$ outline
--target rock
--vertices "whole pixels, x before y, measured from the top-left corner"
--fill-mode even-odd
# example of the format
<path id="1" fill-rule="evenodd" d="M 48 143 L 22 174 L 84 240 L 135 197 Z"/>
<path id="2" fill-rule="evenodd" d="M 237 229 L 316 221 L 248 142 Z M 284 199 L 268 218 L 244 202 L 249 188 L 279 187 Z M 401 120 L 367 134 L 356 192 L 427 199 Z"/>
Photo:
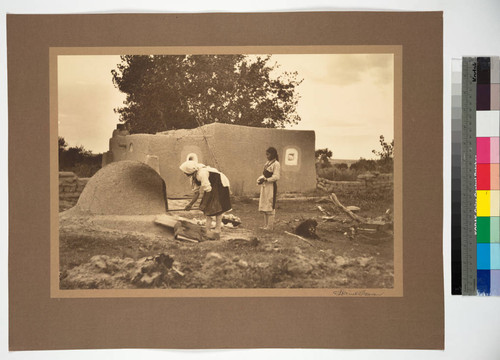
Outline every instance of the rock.
<path id="1" fill-rule="evenodd" d="M 256 264 L 257 266 L 258 267 L 262 269 L 268 268 L 270 265 L 269 263 L 265 262 L 261 262 Z"/>
<path id="2" fill-rule="evenodd" d="M 259 245 L 260 242 L 258 238 L 254 237 L 250 240 L 250 244 L 251 246 L 255 246 Z"/>
<path id="3" fill-rule="evenodd" d="M 325 255 L 329 257 L 334 256 L 334 253 L 332 249 L 328 249 L 324 251 Z"/>
<path id="4" fill-rule="evenodd" d="M 371 257 L 358 257 L 357 260 L 360 265 L 360 266 L 365 267 L 366 267 L 369 262 L 374 258 Z"/>
<path id="5" fill-rule="evenodd" d="M 290 259 L 286 265 L 286 268 L 287 272 L 294 276 L 302 274 L 306 274 L 312 271 L 314 267 L 306 257 L 299 255 L 297 257 L 293 258 Z"/>
<path id="6" fill-rule="evenodd" d="M 335 264 L 338 266 L 343 266 L 347 264 L 347 262 L 345 258 L 341 256 L 336 256 L 334 259 Z"/>
<path id="7" fill-rule="evenodd" d="M 156 281 L 157 283 L 161 275 L 161 273 L 159 272 L 155 272 L 150 275 L 146 274 L 143 275 L 139 281 L 139 284 L 149 286 L 153 285 Z"/>
<path id="8" fill-rule="evenodd" d="M 266 244 L 263 246 L 263 250 L 267 252 L 272 252 L 274 248 L 274 245 L 272 244 Z"/>
<path id="9" fill-rule="evenodd" d="M 233 262 L 237 262 L 241 259 L 237 256 L 234 256 L 232 260 Z"/>
<path id="10" fill-rule="evenodd" d="M 243 260 L 239 260 L 237 263 L 237 266 L 241 268 L 248 268 L 248 266 L 249 266 L 247 262 Z"/>
<path id="11" fill-rule="evenodd" d="M 296 246 L 293 248 L 293 252 L 296 254 L 302 254 L 302 249 L 299 248 L 301 247 Z"/>
<path id="12" fill-rule="evenodd" d="M 130 269 L 134 268 L 136 263 L 135 262 L 133 259 L 129 258 L 125 258 L 124 260 L 123 258 L 123 267 L 126 269 Z"/>
<path id="13" fill-rule="evenodd" d="M 107 266 L 105 260 L 100 258 L 96 259 L 91 259 L 92 264 L 97 268 L 101 270 L 107 269 L 106 268 Z"/>
<path id="14" fill-rule="evenodd" d="M 346 209 L 351 211 L 352 212 L 356 212 L 360 211 L 360 208 L 356 206 L 347 206 Z"/>
<path id="15" fill-rule="evenodd" d="M 355 278 L 356 276 L 359 272 L 352 268 L 348 268 L 345 272 L 346 276 L 351 278 Z"/>
<path id="16" fill-rule="evenodd" d="M 212 265 L 216 265 L 221 264 L 225 262 L 225 260 L 219 253 L 211 252 L 207 254 L 205 258 L 206 262 L 205 264 Z"/>
<path id="17" fill-rule="evenodd" d="M 233 263 L 227 263 L 223 266 L 222 271 L 225 274 L 231 273 L 234 273 L 237 269 L 236 265 Z"/>
<path id="18" fill-rule="evenodd" d="M 340 285 L 344 285 L 348 284 L 348 279 L 346 275 L 344 274 L 340 275 L 336 280 L 336 283 Z"/>

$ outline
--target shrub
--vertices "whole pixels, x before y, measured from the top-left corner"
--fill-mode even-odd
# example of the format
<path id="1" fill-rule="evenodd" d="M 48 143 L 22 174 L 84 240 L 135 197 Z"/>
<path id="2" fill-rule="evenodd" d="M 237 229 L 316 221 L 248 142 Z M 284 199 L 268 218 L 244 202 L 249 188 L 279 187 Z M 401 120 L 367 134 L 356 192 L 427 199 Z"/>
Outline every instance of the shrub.
<path id="1" fill-rule="evenodd" d="M 330 180 L 333 180 L 333 176 L 334 168 L 332 167 L 323 168 L 321 167 L 317 167 L 317 176 L 323 178 Z"/>
<path id="2" fill-rule="evenodd" d="M 341 170 L 335 167 L 331 167 L 327 168 L 321 168 L 317 170 L 317 174 L 319 177 L 334 181 L 356 181 L 359 174 L 357 170 L 347 169 Z"/>
<path id="3" fill-rule="evenodd" d="M 377 169 L 377 162 L 374 160 L 369 160 L 361 158 L 356 162 L 352 164 L 351 164 L 350 168 L 351 170 L 355 170 L 359 172 L 374 171 Z"/>

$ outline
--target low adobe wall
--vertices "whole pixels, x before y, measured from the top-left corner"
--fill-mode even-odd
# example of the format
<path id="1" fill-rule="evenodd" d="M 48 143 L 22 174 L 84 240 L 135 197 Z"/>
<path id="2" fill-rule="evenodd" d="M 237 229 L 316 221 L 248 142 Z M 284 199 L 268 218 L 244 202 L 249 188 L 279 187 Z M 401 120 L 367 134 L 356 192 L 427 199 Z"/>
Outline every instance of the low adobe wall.
<path id="1" fill-rule="evenodd" d="M 371 175 L 369 176 L 361 175 L 357 181 L 334 181 L 318 177 L 317 180 L 317 188 L 329 192 L 343 192 L 372 191 L 388 191 L 393 189 L 393 174 L 380 174 L 378 175 Z"/>
<path id="2" fill-rule="evenodd" d="M 71 172 L 59 172 L 59 199 L 64 200 L 74 199 L 78 199 L 83 190 L 88 182 L 89 178 L 79 178 L 75 173 Z"/>

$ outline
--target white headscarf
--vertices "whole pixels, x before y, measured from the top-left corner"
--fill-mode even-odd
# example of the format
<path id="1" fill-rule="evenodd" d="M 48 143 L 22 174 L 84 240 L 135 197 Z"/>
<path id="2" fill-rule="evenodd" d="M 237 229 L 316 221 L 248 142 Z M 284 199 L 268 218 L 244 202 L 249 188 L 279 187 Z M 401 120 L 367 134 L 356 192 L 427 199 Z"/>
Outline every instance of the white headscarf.
<path id="1" fill-rule="evenodd" d="M 219 173 L 221 177 L 221 182 L 224 187 L 229 187 L 230 185 L 228 178 L 222 173 L 216 169 L 197 162 L 197 156 L 194 154 L 189 154 L 186 161 L 180 165 L 179 169 L 185 173 L 185 174 L 190 175 L 194 174 L 194 173 L 203 168 L 208 172 L 212 172 Z M 194 155 L 195 157 L 191 156 Z"/>
<path id="2" fill-rule="evenodd" d="M 180 170 L 189 175 L 193 174 L 201 168 L 205 166 L 206 165 L 202 164 L 196 162 L 192 160 L 189 160 L 180 165 Z"/>

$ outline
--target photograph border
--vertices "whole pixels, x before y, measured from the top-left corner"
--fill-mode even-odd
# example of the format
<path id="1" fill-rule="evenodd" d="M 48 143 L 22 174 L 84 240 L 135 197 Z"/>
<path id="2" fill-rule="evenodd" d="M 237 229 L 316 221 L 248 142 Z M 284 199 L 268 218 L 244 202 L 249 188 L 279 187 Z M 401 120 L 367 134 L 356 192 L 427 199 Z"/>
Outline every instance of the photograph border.
<path id="1" fill-rule="evenodd" d="M 194 47 L 77 47 L 65 48 L 53 47 L 49 48 L 50 64 L 50 138 L 51 143 L 50 156 L 51 191 L 51 298 L 120 297 L 312 297 L 403 297 L 403 228 L 402 149 L 402 46 L 355 45 L 351 46 L 250 46 L 208 47 L 204 46 Z M 393 179 L 394 223 L 393 248 L 394 280 L 392 288 L 272 288 L 192 289 L 81 289 L 61 290 L 59 286 L 59 216 L 58 137 L 58 95 L 57 56 L 74 55 L 179 55 L 197 55 L 240 54 L 250 55 L 297 54 L 393 54 L 393 96 L 394 162 Z"/>

